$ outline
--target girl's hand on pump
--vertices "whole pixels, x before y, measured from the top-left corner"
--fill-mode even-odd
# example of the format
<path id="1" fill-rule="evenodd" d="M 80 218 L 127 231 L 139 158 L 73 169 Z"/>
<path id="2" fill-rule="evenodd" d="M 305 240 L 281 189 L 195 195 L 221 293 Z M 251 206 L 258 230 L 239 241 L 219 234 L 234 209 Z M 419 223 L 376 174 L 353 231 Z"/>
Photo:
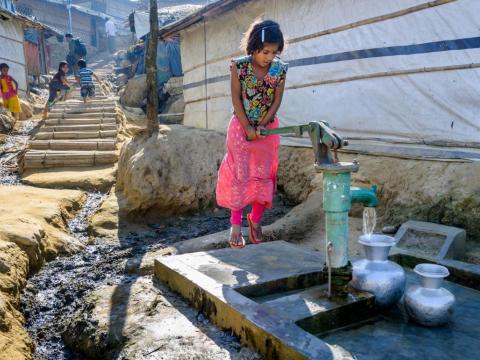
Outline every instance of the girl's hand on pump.
<path id="1" fill-rule="evenodd" d="M 246 130 L 247 138 L 249 141 L 257 139 L 257 132 L 254 127 L 250 126 L 248 126 Z"/>
<path id="2" fill-rule="evenodd" d="M 266 130 L 267 129 L 263 126 L 261 125 L 256 128 L 256 134 L 257 138 L 265 138 L 265 135 L 262 135 L 261 132 L 262 130 Z"/>

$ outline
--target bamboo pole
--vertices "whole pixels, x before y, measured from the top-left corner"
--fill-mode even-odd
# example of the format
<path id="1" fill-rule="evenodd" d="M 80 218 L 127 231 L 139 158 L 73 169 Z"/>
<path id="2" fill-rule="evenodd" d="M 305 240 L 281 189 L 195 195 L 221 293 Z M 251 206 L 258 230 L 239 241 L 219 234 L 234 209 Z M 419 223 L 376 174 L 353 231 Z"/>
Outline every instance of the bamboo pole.
<path id="1" fill-rule="evenodd" d="M 115 140 L 98 140 L 94 141 L 82 140 L 67 140 L 69 141 L 61 140 L 35 140 L 30 142 L 29 148 L 33 150 L 97 150 L 104 151 L 111 150 L 115 150 Z"/>
<path id="2" fill-rule="evenodd" d="M 84 114 L 78 113 L 80 114 L 50 114 L 49 119 L 82 119 L 93 118 L 101 118 L 116 119 L 116 114 L 104 113 L 88 113 Z"/>
<path id="3" fill-rule="evenodd" d="M 74 132 L 41 132 L 36 134 L 34 139 L 37 140 L 62 139 L 90 139 L 101 138 L 99 139 L 116 138 L 117 134 L 115 130 L 104 130 L 100 131 L 96 131 Z"/>
<path id="4" fill-rule="evenodd" d="M 117 128 L 116 124 L 89 124 L 87 125 L 55 125 L 51 126 L 51 125 L 42 127 L 42 132 L 50 132 L 81 131 L 89 131 L 112 130 L 116 130 Z"/>
<path id="5" fill-rule="evenodd" d="M 45 125 L 91 125 L 108 124 L 113 125 L 117 124 L 115 119 L 101 118 L 91 118 L 89 119 L 51 119 L 45 120 Z"/>

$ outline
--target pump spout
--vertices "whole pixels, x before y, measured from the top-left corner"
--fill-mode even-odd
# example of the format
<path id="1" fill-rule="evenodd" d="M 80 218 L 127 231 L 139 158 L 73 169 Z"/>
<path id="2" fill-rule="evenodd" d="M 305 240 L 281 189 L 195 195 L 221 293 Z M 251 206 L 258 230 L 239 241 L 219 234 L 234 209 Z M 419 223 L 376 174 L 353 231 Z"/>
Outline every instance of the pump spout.
<path id="1" fill-rule="evenodd" d="M 374 184 L 370 189 L 358 188 L 352 188 L 350 193 L 351 203 L 360 203 L 367 207 L 376 207 L 378 204 L 377 192 L 377 188 Z"/>

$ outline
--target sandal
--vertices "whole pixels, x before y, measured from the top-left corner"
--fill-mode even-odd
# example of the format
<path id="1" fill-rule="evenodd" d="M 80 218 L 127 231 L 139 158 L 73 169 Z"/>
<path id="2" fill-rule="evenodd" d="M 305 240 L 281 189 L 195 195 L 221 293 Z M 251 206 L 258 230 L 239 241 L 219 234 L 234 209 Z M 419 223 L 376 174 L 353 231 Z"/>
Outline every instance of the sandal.
<path id="1" fill-rule="evenodd" d="M 260 224 L 257 224 L 257 227 L 255 228 L 251 219 L 251 214 L 247 214 L 247 219 L 249 226 L 249 237 L 250 241 L 254 244 L 258 244 L 263 242 L 263 236 L 262 229 Z"/>
<path id="2" fill-rule="evenodd" d="M 231 248 L 238 249 L 245 247 L 246 243 L 245 239 L 242 235 L 241 230 L 237 233 L 234 233 L 233 230 L 233 226 L 230 231 L 230 238 L 229 243 L 231 247 Z"/>

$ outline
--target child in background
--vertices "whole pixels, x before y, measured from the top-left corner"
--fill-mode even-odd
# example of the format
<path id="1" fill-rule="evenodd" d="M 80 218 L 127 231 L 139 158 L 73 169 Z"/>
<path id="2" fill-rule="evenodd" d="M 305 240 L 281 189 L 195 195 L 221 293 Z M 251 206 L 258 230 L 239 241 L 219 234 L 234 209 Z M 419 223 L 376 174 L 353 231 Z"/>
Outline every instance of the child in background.
<path id="1" fill-rule="evenodd" d="M 99 83 L 99 79 L 95 73 L 91 69 L 87 68 L 86 61 L 82 59 L 78 61 L 79 71 L 79 75 L 77 80 L 81 87 L 81 96 L 86 104 L 87 100 L 87 97 L 92 98 L 95 96 L 95 87 L 93 81 L 94 77 Z"/>
<path id="2" fill-rule="evenodd" d="M 12 113 L 17 122 L 19 118 L 19 115 L 22 111 L 20 101 L 17 94 L 18 92 L 18 84 L 16 80 L 12 77 L 8 75 L 9 67 L 6 63 L 0 63 L 0 90 L 3 101 L 3 105 Z"/>
<path id="3" fill-rule="evenodd" d="M 227 130 L 227 152 L 219 169 L 216 193 L 217 202 L 220 206 L 231 209 L 231 218 L 230 245 L 234 248 L 241 248 L 245 246 L 245 240 L 241 233 L 242 210 L 247 205 L 252 205 L 252 213 L 247 215 L 249 227 L 249 238 L 252 243 L 260 243 L 262 239 L 262 231 L 260 223 L 265 209 L 271 207 L 275 188 L 278 159 L 278 151 L 280 140 L 279 135 L 261 136 L 260 132 L 262 128 L 277 128 L 279 123 L 276 113 L 281 103 L 286 80 L 287 64 L 276 58 L 284 49 L 284 37 L 277 22 L 267 20 L 253 23 L 247 32 L 242 43 L 247 56 L 232 60 L 231 68 L 231 92 L 234 111 Z"/>
<path id="4" fill-rule="evenodd" d="M 69 69 L 67 62 L 63 61 L 59 63 L 58 72 L 54 76 L 50 82 L 49 87 L 49 97 L 45 106 L 43 114 L 43 119 L 46 119 L 48 117 L 48 113 L 53 105 L 58 99 L 58 95 L 59 91 L 63 100 L 67 100 L 70 92 L 71 92 L 71 87 L 67 80 L 67 74 Z"/>

